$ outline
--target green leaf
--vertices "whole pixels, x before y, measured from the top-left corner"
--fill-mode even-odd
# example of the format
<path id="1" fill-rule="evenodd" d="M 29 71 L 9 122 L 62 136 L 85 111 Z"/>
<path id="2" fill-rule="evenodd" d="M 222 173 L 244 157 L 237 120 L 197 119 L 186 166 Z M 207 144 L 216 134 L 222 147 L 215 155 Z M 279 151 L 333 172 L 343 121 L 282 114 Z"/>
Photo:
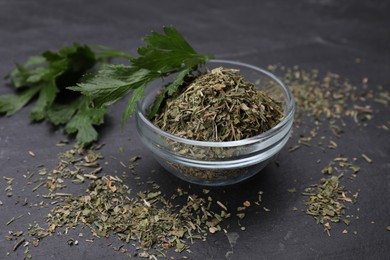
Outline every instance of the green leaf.
<path id="1" fill-rule="evenodd" d="M 25 86 L 31 86 L 35 84 L 39 84 L 43 82 L 47 83 L 45 82 L 52 80 L 52 78 L 56 76 L 56 74 L 54 74 L 52 69 L 48 67 L 40 67 L 33 70 L 31 70 L 27 73 L 30 74 L 25 78 L 24 85 Z"/>
<path id="2" fill-rule="evenodd" d="M 34 106 L 31 111 L 30 116 L 30 118 L 34 121 L 39 121 L 44 119 L 46 114 L 47 109 L 52 105 L 56 97 L 57 91 L 58 93 L 58 89 L 56 86 L 54 79 L 51 79 L 51 85 L 49 81 L 46 85 L 42 86 L 39 96 Z"/>
<path id="3" fill-rule="evenodd" d="M 129 93 L 132 90 L 140 87 L 151 81 L 153 79 L 160 75 L 144 69 L 138 69 L 130 66 L 118 65 L 109 65 L 100 70 L 97 75 L 86 82 L 77 84 L 77 86 L 67 88 L 72 90 L 79 91 L 93 100 L 93 105 L 96 107 L 100 107 L 110 105 Z"/>
<path id="4" fill-rule="evenodd" d="M 162 93 L 158 95 L 150 108 L 148 115 L 148 118 L 151 119 L 154 117 L 159 110 L 162 104 L 166 97 L 165 96 L 165 92 Z"/>
<path id="5" fill-rule="evenodd" d="M 164 29 L 165 35 L 154 32 L 149 36 L 148 36 L 143 40 L 149 44 L 145 47 L 138 48 L 138 53 L 142 56 L 131 60 L 134 66 L 158 72 L 162 74 L 171 73 L 180 70 L 184 66 L 193 68 L 211 57 L 196 53 L 194 50 L 177 30 L 172 27 L 165 27 Z"/>
<path id="6" fill-rule="evenodd" d="M 0 113 L 4 113 L 7 115 L 5 116 L 10 116 L 14 114 L 24 107 L 39 91 L 41 89 L 38 87 L 34 87 L 36 88 L 32 88 L 24 90 L 16 94 L 12 95 L 13 94 L 0 96 Z"/>
<path id="7" fill-rule="evenodd" d="M 33 56 L 27 59 L 27 60 L 22 66 L 26 68 L 26 69 L 35 67 L 36 66 L 41 65 L 46 63 L 46 59 L 41 55 L 37 55 L 39 56 Z"/>
<path id="8" fill-rule="evenodd" d="M 85 74 L 91 70 L 96 64 L 105 62 L 107 59 L 115 57 L 127 57 L 124 53 L 108 48 L 100 47 L 100 53 L 94 53 L 93 49 L 89 46 L 75 43 L 71 46 L 67 47 L 66 46 L 57 51 L 45 51 L 40 55 L 29 58 L 25 63 L 15 65 L 17 66 L 5 77 L 10 80 L 14 88 L 18 90 L 15 95 L 8 95 L 0 96 L 0 113 L 4 113 L 9 116 L 17 112 L 36 96 L 38 96 L 34 105 L 31 110 L 30 119 L 34 121 L 46 120 L 55 125 L 61 125 L 66 124 L 66 131 L 69 133 L 77 133 L 76 140 L 82 144 L 87 144 L 97 139 L 97 133 L 93 126 L 103 123 L 105 109 L 90 109 L 86 98 L 75 92 L 70 95 L 66 87 L 73 85 L 81 81 Z"/>
<path id="9" fill-rule="evenodd" d="M 46 113 L 46 119 L 51 123 L 56 126 L 65 124 L 70 120 L 77 110 L 80 105 L 80 101 L 84 98 L 80 97 L 72 102 L 64 105 L 55 103 L 50 107 L 49 108 Z"/>
<path id="10" fill-rule="evenodd" d="M 103 124 L 104 120 L 104 116 L 106 112 L 106 108 L 90 108 L 88 105 L 88 101 L 84 98 L 83 102 L 81 102 L 77 112 L 72 118 L 66 125 L 65 130 L 68 134 L 76 134 L 77 143 L 83 146 L 87 146 L 98 139 L 98 134 L 93 125 L 99 125 Z"/>
<path id="11" fill-rule="evenodd" d="M 141 100 L 144 95 L 145 89 L 145 85 L 142 85 L 134 90 L 129 100 L 123 116 L 122 124 L 124 124 L 128 118 L 128 117 L 134 113 L 136 104 L 139 100 Z"/>
<path id="12" fill-rule="evenodd" d="M 110 48 L 106 46 L 98 45 L 93 45 L 92 48 L 96 56 L 99 60 L 107 60 L 113 58 L 121 58 L 130 59 L 134 58 L 134 57 L 126 53 Z"/>
<path id="13" fill-rule="evenodd" d="M 94 66 L 96 64 L 97 60 L 94 53 L 90 47 L 86 45 L 82 45 L 74 44 L 73 47 L 64 48 L 59 51 L 59 52 L 61 56 L 66 58 L 68 67 L 67 70 L 70 72 L 77 73 L 77 74 L 81 72 L 83 74 L 88 70 Z"/>
<path id="14" fill-rule="evenodd" d="M 185 78 L 189 75 L 191 74 L 192 68 L 187 68 L 180 72 L 174 82 L 171 83 L 167 85 L 162 93 L 156 97 L 156 99 L 152 105 L 149 112 L 148 117 L 150 119 L 154 117 L 155 115 L 159 110 L 163 102 L 166 98 L 171 96 L 178 91 L 179 87 L 184 84 Z"/>
<path id="15" fill-rule="evenodd" d="M 39 65 L 46 63 L 46 59 L 42 56 L 32 56 L 23 64 L 19 65 L 17 64 L 15 69 L 10 72 L 5 78 L 7 79 L 11 79 L 12 84 L 15 88 L 19 88 L 27 85 L 27 80 L 30 76 L 31 74 L 30 70 Z"/>
<path id="16" fill-rule="evenodd" d="M 184 83 L 186 77 L 190 74 L 193 69 L 191 67 L 183 70 L 179 73 L 176 79 L 172 83 L 165 87 L 167 95 L 170 97 L 171 96 L 178 91 L 179 87 Z"/>
<path id="17" fill-rule="evenodd" d="M 104 116 L 106 112 L 106 108 L 90 108 L 88 105 L 88 101 L 85 96 L 81 96 L 75 100 L 71 103 L 65 105 L 55 104 L 47 112 L 47 117 L 48 121 L 55 125 L 59 125 L 66 124 L 65 128 L 65 132 L 69 134 L 76 134 L 76 139 L 77 143 L 83 146 L 87 146 L 98 139 L 98 133 L 95 128 L 95 126 L 100 125 L 104 123 Z"/>
<path id="18" fill-rule="evenodd" d="M 162 97 L 158 97 L 152 109 L 152 115 L 156 112 L 162 103 L 166 94 L 169 96 L 176 92 L 179 86 L 183 84 L 185 76 L 187 75 L 199 65 L 205 63 L 206 60 L 213 57 L 196 53 L 180 33 L 174 27 L 164 27 L 164 34 L 154 32 L 143 40 L 148 44 L 138 49 L 139 58 L 129 57 L 131 65 L 127 66 L 123 65 L 113 65 L 105 66 L 93 77 L 68 89 L 80 92 L 84 95 L 88 96 L 92 101 L 93 106 L 97 107 L 108 106 L 127 95 L 133 90 L 132 95 L 137 95 L 134 97 L 130 97 L 124 113 L 123 121 L 134 112 L 134 104 L 141 98 L 139 94 L 144 94 L 144 88 L 155 79 L 179 72 L 178 79 L 168 86 Z M 142 90 L 136 91 L 138 88 L 142 88 Z"/>
<path id="19" fill-rule="evenodd" d="M 98 136 L 95 126 L 103 123 L 106 107 L 131 93 L 128 103 L 123 115 L 123 123 L 134 111 L 135 105 L 142 97 L 148 84 L 159 77 L 165 77 L 173 73 L 179 73 L 177 78 L 172 84 L 168 85 L 161 100 L 157 101 L 159 107 L 162 103 L 164 98 L 174 94 L 183 83 L 186 75 L 208 59 L 213 57 L 196 53 L 180 33 L 172 27 L 165 27 L 162 34 L 155 32 L 145 38 L 147 46 L 138 49 L 139 57 L 134 57 L 128 54 L 103 46 L 89 46 L 76 43 L 71 46 L 66 46 L 56 51 L 45 51 L 40 55 L 29 58 L 25 63 L 19 64 L 6 76 L 11 82 L 14 88 L 20 90 L 14 95 L 8 95 L 0 96 L 0 112 L 10 116 L 18 111 L 36 96 L 39 96 L 30 113 L 31 120 L 46 120 L 55 125 L 65 125 L 65 132 L 76 135 L 77 143 L 87 145 L 96 140 Z M 105 65 L 110 58 L 126 58 L 131 65 Z M 95 75 L 93 70 L 98 66 L 102 67 Z"/>

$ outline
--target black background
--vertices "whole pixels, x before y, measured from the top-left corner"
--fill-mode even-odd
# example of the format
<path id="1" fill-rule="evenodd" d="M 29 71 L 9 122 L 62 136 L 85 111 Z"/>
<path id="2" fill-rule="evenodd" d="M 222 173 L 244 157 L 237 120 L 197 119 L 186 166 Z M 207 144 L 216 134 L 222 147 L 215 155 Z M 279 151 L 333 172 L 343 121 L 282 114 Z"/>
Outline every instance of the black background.
<path id="1" fill-rule="evenodd" d="M 133 54 L 142 43 L 142 38 L 153 30 L 160 31 L 163 25 L 174 25 L 199 53 L 213 54 L 218 58 L 240 61 L 262 67 L 277 63 L 290 67 L 296 65 L 308 70 L 318 69 L 322 72 L 333 71 L 359 85 L 367 76 L 371 88 L 381 85 L 388 88 L 390 81 L 390 5 L 388 1 L 321 0 L 287 1 L 278 0 L 266 1 L 100 1 L 43 1 L 1 0 L 0 5 L 0 74 L 5 76 L 14 66 L 15 62 L 20 62 L 47 49 L 55 50 L 74 42 L 105 45 Z M 374 103 L 374 119 L 365 127 L 348 124 L 336 151 L 302 148 L 290 154 L 285 148 L 278 157 L 279 167 L 273 163 L 253 178 L 237 185 L 211 189 L 211 195 L 233 210 L 245 200 L 255 201 L 259 190 L 264 192 L 262 207 L 251 207 L 242 223 L 246 230 L 241 231 L 234 216 L 223 225 L 229 225 L 228 236 L 222 232 L 209 236 L 205 242 L 197 241 L 191 247 L 193 254 L 187 255 L 191 259 L 312 259 L 388 259 L 390 254 L 390 232 L 385 229 L 390 223 L 390 151 L 389 132 L 377 127 L 390 121 L 387 107 Z M 14 178 L 14 197 L 7 198 L 4 190 L 7 184 L 0 178 L 0 200 L 4 203 L 0 208 L 0 259 L 23 259 L 23 248 L 12 253 L 13 243 L 3 239 L 9 230 L 26 230 L 28 224 L 36 222 L 44 225 L 43 219 L 50 208 L 22 207 L 20 202 L 27 198 L 30 203 L 41 201 L 26 183 L 23 174 L 37 170 L 41 164 L 49 169 L 57 164 L 56 154 L 72 146 L 62 148 L 54 145 L 67 137 L 46 123 L 29 123 L 29 109 L 25 109 L 12 117 L 0 117 L 0 175 Z M 350 206 L 349 214 L 354 216 L 349 227 L 343 224 L 333 225 L 330 238 L 312 218 L 303 213 L 303 196 L 299 194 L 305 187 L 318 182 L 322 176 L 321 169 L 338 154 L 358 158 L 362 169 L 355 180 L 345 182 L 349 189 L 360 192 L 357 203 Z M 105 169 L 106 174 L 122 173 L 123 169 L 119 161 L 128 162 L 131 157 L 137 155 L 143 158 L 138 162 L 137 171 L 144 181 L 150 178 L 160 185 L 163 193 L 171 194 L 178 186 L 201 194 L 202 187 L 187 184 L 164 171 L 140 142 L 136 133 L 133 118 L 121 129 L 121 116 L 125 102 L 113 105 L 101 133 L 100 143 L 105 143 L 102 152 L 109 164 Z M 33 259 L 127 259 L 124 255 L 106 246 L 111 242 L 121 244 L 114 239 L 95 239 L 94 243 L 84 242 L 87 237 L 79 238 L 77 231 L 68 236 L 53 236 L 42 240 L 39 247 L 29 246 Z M 4 79 L 0 85 L 0 94 L 11 94 L 12 90 Z M 360 156 L 362 152 L 374 159 L 372 164 L 365 163 Z M 70 247 L 66 242 L 70 237 L 77 238 L 79 245 Z M 129 177 L 127 185 L 135 191 L 140 188 Z M 19 215 L 24 216 L 7 226 L 8 220 Z M 75 186 L 72 191 L 81 193 L 85 187 Z M 228 237 L 237 237 L 235 243 L 229 243 Z M 182 257 L 169 251 L 166 256 Z M 297 193 L 287 192 L 294 187 L 298 189 Z M 36 153 L 35 158 L 28 155 L 30 150 Z M 294 136 L 288 146 L 297 142 Z M 349 230 L 347 234 L 341 233 L 345 229 Z M 265 212 L 263 206 L 272 211 Z M 315 162 L 321 158 L 321 165 Z"/>

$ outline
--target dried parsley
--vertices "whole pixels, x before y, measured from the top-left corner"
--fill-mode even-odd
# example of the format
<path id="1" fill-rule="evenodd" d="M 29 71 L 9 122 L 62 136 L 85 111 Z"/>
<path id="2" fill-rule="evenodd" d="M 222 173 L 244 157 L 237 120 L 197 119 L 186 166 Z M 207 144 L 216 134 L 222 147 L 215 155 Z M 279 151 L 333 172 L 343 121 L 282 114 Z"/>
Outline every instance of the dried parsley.
<path id="1" fill-rule="evenodd" d="M 359 126 L 365 127 L 374 116 L 374 111 L 370 105 L 376 101 L 386 106 L 389 99 L 388 91 L 383 91 L 383 87 L 379 86 L 378 92 L 367 88 L 368 78 L 363 78 L 362 83 L 362 89 L 354 85 L 348 80 L 335 73 L 321 73 L 317 70 L 306 71 L 297 66 L 290 68 L 279 66 L 270 66 L 268 70 L 283 74 L 282 79 L 289 87 L 294 96 L 296 103 L 296 109 L 293 135 L 299 143 L 290 145 L 290 151 L 292 152 L 298 149 L 304 149 L 313 147 L 321 149 L 325 153 L 329 152 L 333 153 L 339 149 L 337 141 L 341 139 L 347 130 L 347 123 L 351 122 Z M 321 221 L 325 230 L 329 235 L 331 227 L 329 223 L 338 219 L 342 219 L 344 223 L 349 224 L 349 220 L 343 218 L 345 202 L 353 201 L 345 195 L 349 193 L 345 187 L 341 195 L 335 198 L 327 194 L 329 200 L 325 199 L 322 194 L 325 186 L 330 187 L 339 182 L 334 175 L 344 173 L 350 173 L 349 179 L 353 179 L 360 170 L 360 166 L 354 164 L 357 158 L 350 159 L 339 154 L 320 170 L 323 174 L 330 175 L 327 179 L 322 179 L 321 183 L 307 189 L 304 193 L 312 199 L 305 201 L 307 214 L 315 216 L 319 224 Z M 372 159 L 361 152 L 361 156 L 368 164 L 372 163 Z M 355 201 L 358 197 L 358 193 L 352 196 Z M 341 186 L 333 192 L 340 193 Z M 320 133 L 332 133 L 329 135 L 320 135 Z M 383 124 L 382 128 L 386 130 L 387 126 Z M 317 160 L 318 165 L 322 160 Z"/>
<path id="2" fill-rule="evenodd" d="M 49 201 L 32 205 L 39 207 L 44 206 L 52 209 L 45 219 L 47 225 L 30 224 L 23 242 L 18 241 L 13 245 L 16 249 L 25 242 L 27 252 L 25 256 L 29 255 L 28 243 L 39 247 L 39 240 L 57 233 L 67 235 L 70 230 L 78 225 L 90 231 L 92 236 L 105 238 L 115 236 L 125 243 L 119 247 L 112 246 L 112 248 L 130 256 L 129 250 L 153 258 L 157 252 L 165 257 L 164 251 L 172 247 L 176 252 L 189 251 L 190 244 L 197 240 L 205 240 L 207 235 L 224 230 L 221 226 L 224 220 L 231 217 L 227 205 L 219 201 L 214 201 L 210 196 L 204 197 L 179 189 L 169 198 L 162 194 L 158 185 L 150 181 L 146 182 L 152 185 L 152 190 L 145 190 L 133 195 L 123 179 L 113 175 L 106 174 L 104 170 L 100 165 L 104 156 L 95 150 L 101 146 L 93 146 L 88 150 L 77 146 L 58 155 L 58 163 L 55 169 L 49 170 L 42 168 L 38 169 L 39 179 L 31 181 L 32 174 L 26 177 L 30 184 L 40 182 L 39 187 L 30 192 L 49 192 L 45 194 L 38 194 Z M 60 191 L 81 178 L 84 177 L 84 185 L 88 186 L 83 194 L 74 194 Z M 16 241 L 25 233 L 16 231 L 9 240 Z M 73 246 L 78 244 L 78 240 L 71 237 L 67 240 L 67 244 Z M 135 158 L 141 157 L 130 157 L 129 163 L 132 164 Z M 22 216 L 9 220 L 8 225 Z M 7 182 L 12 183 L 12 178 L 4 178 Z M 84 240 L 93 243 L 93 238 Z M 250 206 L 249 200 L 243 204 Z M 208 191 L 204 190 L 202 194 L 206 195 Z M 127 244 L 131 249 L 124 248 Z M 80 238 L 84 234 L 79 234 Z"/>
<path id="3" fill-rule="evenodd" d="M 370 164 L 374 161 L 366 155 L 364 154 L 361 155 L 366 162 Z"/>
<path id="4" fill-rule="evenodd" d="M 296 66 L 291 68 L 275 65 L 271 65 L 267 68 L 277 74 L 281 73 L 283 81 L 288 85 L 294 97 L 296 104 L 296 111 L 294 121 L 294 125 L 296 129 L 302 129 L 294 133 L 299 137 L 299 143 L 309 147 L 311 142 L 315 141 L 320 129 L 328 129 L 335 137 L 340 138 L 345 131 L 344 129 L 348 118 L 352 118 L 352 121 L 359 125 L 373 118 L 373 111 L 367 101 L 374 98 L 375 94 L 371 91 L 364 91 L 360 93 L 357 87 L 352 84 L 349 80 L 342 77 L 338 74 L 330 72 L 325 73 L 321 73 L 317 70 L 312 70 L 308 71 Z M 323 139 L 329 139 L 327 148 L 332 149 L 337 149 L 337 143 L 331 139 L 333 136 L 324 136 Z M 386 92 L 381 92 L 382 96 L 379 94 L 377 98 L 387 98 Z M 292 146 L 291 151 L 296 150 L 300 146 Z M 325 140 L 321 140 L 317 146 L 322 146 Z M 309 127 L 312 129 L 305 128 Z"/>
<path id="5" fill-rule="evenodd" d="M 12 186 L 14 178 L 7 177 L 3 176 L 3 178 L 6 182 L 7 183 L 7 187 L 3 190 L 6 192 L 7 197 L 12 197 L 13 195 L 13 188 Z"/>
<path id="6" fill-rule="evenodd" d="M 206 209 L 206 200 L 195 195 L 189 195 L 186 204 L 174 206 L 172 201 L 166 199 L 160 192 L 139 192 L 136 198 L 130 196 L 130 189 L 117 177 L 109 175 L 104 175 L 90 182 L 89 187 L 84 195 L 67 197 L 65 201 L 53 208 L 47 219 L 50 233 L 54 233 L 57 227 L 69 228 L 81 225 L 86 225 L 96 237 L 109 237 L 112 233 L 122 240 L 128 243 L 132 241 L 138 242 L 141 249 L 148 250 L 152 248 L 165 249 L 176 246 L 176 251 L 181 251 L 189 247 L 185 240 L 202 239 L 207 235 L 206 230 L 220 231 L 218 224 L 229 215 L 222 216 Z"/>
<path id="7" fill-rule="evenodd" d="M 280 122 L 284 116 L 283 110 L 280 105 L 266 94 L 255 88 L 254 84 L 246 80 L 240 75 L 239 70 L 219 67 L 197 77 L 187 86 L 182 87 L 180 92 L 172 97 L 166 100 L 165 104 L 154 118 L 153 123 L 164 131 L 180 137 L 201 141 L 235 141 L 254 136 L 264 132 L 270 129 Z"/>
<path id="8" fill-rule="evenodd" d="M 344 215 L 344 210 L 346 207 L 344 202 L 353 202 L 350 198 L 346 196 L 347 191 L 345 187 L 340 184 L 340 179 L 343 175 L 337 176 L 332 176 L 328 178 L 322 178 L 320 184 L 312 187 L 306 188 L 302 194 L 310 198 L 303 203 L 307 206 L 306 213 L 314 217 L 317 222 L 324 225 L 325 230 L 329 235 L 330 226 L 330 222 L 339 222 L 343 219 Z"/>

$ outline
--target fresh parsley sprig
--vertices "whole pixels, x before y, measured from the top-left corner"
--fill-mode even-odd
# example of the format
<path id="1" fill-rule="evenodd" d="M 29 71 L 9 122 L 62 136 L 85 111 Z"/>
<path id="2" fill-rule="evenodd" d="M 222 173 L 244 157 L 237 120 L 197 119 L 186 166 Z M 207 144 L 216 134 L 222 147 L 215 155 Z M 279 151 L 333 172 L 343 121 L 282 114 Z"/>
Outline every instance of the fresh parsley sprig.
<path id="1" fill-rule="evenodd" d="M 76 43 L 71 46 L 63 48 L 56 52 L 50 51 L 45 51 L 40 55 L 31 57 L 24 64 L 17 64 L 15 68 L 5 77 L 11 81 L 12 85 L 17 93 L 0 96 L 0 113 L 10 116 L 19 111 L 36 97 L 35 104 L 31 107 L 30 118 L 33 121 L 41 121 L 45 120 L 55 125 L 65 125 L 65 132 L 69 134 L 76 134 L 77 142 L 82 145 L 87 145 L 98 139 L 98 134 L 94 127 L 103 123 L 106 108 L 93 108 L 89 106 L 89 99 L 83 95 L 67 90 L 67 87 L 74 85 L 82 80 L 85 74 L 97 66 L 106 63 L 109 59 L 118 57 L 127 58 L 131 57 L 125 53 L 102 46 L 93 46 L 81 45 Z"/>
<path id="2" fill-rule="evenodd" d="M 166 86 L 164 93 L 167 96 L 172 95 L 183 82 L 184 78 L 199 65 L 214 57 L 197 53 L 188 43 L 180 33 L 174 27 L 164 27 L 164 34 L 154 32 L 144 39 L 148 46 L 138 48 L 139 57 L 134 57 L 130 58 L 130 65 L 116 64 L 111 64 L 102 68 L 95 76 L 85 82 L 79 83 L 74 87 L 68 88 L 77 91 L 90 98 L 94 107 L 105 107 L 115 102 L 132 92 L 123 116 L 123 123 L 134 112 L 135 104 L 143 97 L 145 88 L 153 80 L 170 75 L 174 73 L 180 73 L 174 82 Z M 164 94 L 155 103 L 151 111 L 151 115 L 156 112 L 164 99 Z"/>
<path id="3" fill-rule="evenodd" d="M 134 111 L 135 104 L 143 97 L 146 86 L 152 81 L 175 73 L 179 73 L 174 82 L 166 86 L 151 108 L 150 116 L 157 112 L 165 98 L 174 94 L 183 83 L 186 77 L 201 64 L 214 57 L 200 54 L 195 51 L 174 27 L 164 27 L 162 34 L 155 32 L 143 39 L 147 45 L 138 49 L 138 58 L 104 46 L 93 46 L 81 45 L 76 43 L 72 46 L 63 48 L 56 52 L 48 51 L 30 58 L 24 64 L 17 64 L 15 69 L 7 76 L 17 93 L 0 96 L 0 113 L 9 116 L 13 115 L 37 97 L 30 113 L 30 119 L 34 121 L 41 121 L 45 120 L 55 125 L 64 125 L 65 132 L 69 134 L 76 134 L 77 143 L 83 146 L 87 146 L 98 139 L 98 133 L 94 127 L 104 123 L 104 116 L 107 112 L 107 107 L 125 96 L 129 96 L 128 104 L 123 114 L 123 123 Z M 118 64 L 107 64 L 110 58 L 124 58 L 129 61 L 130 65 Z M 98 67 L 99 71 L 94 70 Z"/>

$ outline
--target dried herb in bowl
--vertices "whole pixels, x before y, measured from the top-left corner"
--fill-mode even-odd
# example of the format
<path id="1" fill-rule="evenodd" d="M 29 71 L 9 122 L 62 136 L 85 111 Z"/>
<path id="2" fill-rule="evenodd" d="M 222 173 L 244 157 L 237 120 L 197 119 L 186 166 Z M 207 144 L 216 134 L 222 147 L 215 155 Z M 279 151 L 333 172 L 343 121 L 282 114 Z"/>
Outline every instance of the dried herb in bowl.
<path id="1" fill-rule="evenodd" d="M 269 130 L 280 122 L 284 115 L 283 110 L 279 104 L 265 93 L 256 88 L 253 82 L 248 81 L 241 75 L 239 70 L 217 67 L 195 78 L 191 83 L 186 86 L 182 87 L 180 92 L 165 101 L 165 104 L 157 114 L 152 121 L 155 125 L 159 127 L 164 131 L 180 137 L 201 141 L 235 141 L 255 136 Z"/>
<path id="2" fill-rule="evenodd" d="M 154 154 L 159 162 L 171 173 L 187 181 L 198 184 L 215 186 L 233 184 L 244 180 L 256 174 L 267 165 L 270 161 L 283 147 L 288 139 L 293 120 L 294 110 L 294 101 L 290 91 L 279 79 L 269 72 L 248 64 L 238 62 L 222 60 L 212 60 L 206 63 L 206 72 L 193 73 L 193 77 L 190 81 L 187 76 L 183 81 L 187 83 L 179 86 L 178 91 L 170 97 L 165 97 L 161 103 L 161 110 L 156 110 L 156 117 L 148 118 L 149 111 L 154 108 L 155 100 L 160 100 L 164 94 L 149 93 L 137 106 L 136 119 L 137 129 L 143 142 Z"/>

